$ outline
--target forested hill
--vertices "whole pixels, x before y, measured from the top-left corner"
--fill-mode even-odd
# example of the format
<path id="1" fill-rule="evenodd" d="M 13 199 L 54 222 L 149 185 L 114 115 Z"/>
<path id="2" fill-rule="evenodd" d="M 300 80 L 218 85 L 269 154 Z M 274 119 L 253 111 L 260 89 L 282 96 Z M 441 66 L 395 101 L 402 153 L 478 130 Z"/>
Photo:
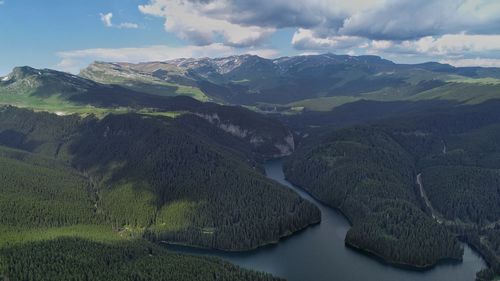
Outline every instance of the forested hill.
<path id="1" fill-rule="evenodd" d="M 434 264 L 444 257 L 461 257 L 455 235 L 472 244 L 488 261 L 492 270 L 500 272 L 498 257 L 500 253 L 498 246 L 500 177 L 499 147 L 500 133 L 500 115 L 496 100 L 473 106 L 454 107 L 441 111 L 423 113 L 385 120 L 373 124 L 334 130 L 319 137 L 315 135 L 305 139 L 303 144 L 286 163 L 285 170 L 286 176 L 293 182 L 302 186 L 326 203 L 341 210 L 351 219 L 353 225 L 346 238 L 346 243 L 355 247 L 372 252 L 391 262 L 419 265 Z M 487 270 L 480 275 L 491 276 L 491 272 Z"/>
<path id="2" fill-rule="evenodd" d="M 274 241 L 319 220 L 319 211 L 311 204 L 303 200 L 292 192 L 266 179 L 255 167 L 248 164 L 249 158 L 234 153 L 204 135 L 183 128 L 173 119 L 132 114 L 110 115 L 101 120 L 92 118 L 80 119 L 76 116 L 60 117 L 50 114 L 5 107 L 0 113 L 0 144 L 67 161 L 81 172 L 87 175 L 95 187 L 97 211 L 104 214 L 105 221 L 119 228 L 126 227 L 135 230 L 144 230 L 144 236 L 155 241 L 167 241 L 230 250 L 250 249 Z"/>
<path id="3" fill-rule="evenodd" d="M 332 132 L 317 144 L 297 151 L 285 164 L 285 174 L 290 181 L 304 188 L 326 204 L 339 209 L 349 218 L 353 225 L 346 237 L 347 244 L 360 249 L 374 253 L 389 262 L 420 267 L 428 267 L 446 258 L 461 259 L 462 251 L 457 240 L 442 226 L 436 223 L 419 208 L 418 199 L 414 191 L 415 167 L 412 156 L 388 134 L 375 128 L 360 127 Z"/>
<path id="4" fill-rule="evenodd" d="M 173 254 L 154 244 L 141 239 L 142 232 L 138 229 L 134 232 L 131 227 L 114 227 L 108 215 L 102 211 L 98 204 L 99 196 L 91 182 L 83 175 L 63 162 L 41 155 L 0 146 L 0 243 L 0 280 L 45 280 L 49 281 L 84 280 L 167 280 L 171 281 L 188 280 L 277 280 L 271 276 L 242 269 L 216 259 Z M 172 221 L 182 223 L 182 217 L 172 216 Z"/>

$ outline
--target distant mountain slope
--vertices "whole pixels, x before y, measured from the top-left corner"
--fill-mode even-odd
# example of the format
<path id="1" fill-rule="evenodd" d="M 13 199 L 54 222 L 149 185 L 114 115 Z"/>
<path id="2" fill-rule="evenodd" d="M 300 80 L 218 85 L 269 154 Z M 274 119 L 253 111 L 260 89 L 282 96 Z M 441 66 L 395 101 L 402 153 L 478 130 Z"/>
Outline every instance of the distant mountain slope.
<path id="1" fill-rule="evenodd" d="M 294 141 L 291 132 L 282 125 L 275 121 L 262 115 L 241 107 L 222 106 L 214 103 L 204 103 L 185 96 L 177 96 L 171 97 L 142 93 L 121 86 L 101 84 L 81 77 L 48 69 L 40 70 L 27 67 L 19 67 L 0 82 L 0 104 L 31 108 L 35 110 L 52 112 L 61 115 L 66 115 L 74 113 L 86 115 L 94 114 L 102 117 L 109 113 L 119 113 L 138 112 L 142 114 L 175 116 L 188 114 L 196 116 L 213 127 L 233 137 L 244 140 L 238 147 L 251 152 L 258 158 L 268 158 L 287 155 L 294 151 Z"/>
<path id="2" fill-rule="evenodd" d="M 462 85 L 466 80 L 470 87 L 476 83 L 484 84 L 484 77 L 497 84 L 500 80 L 500 69 L 475 67 L 459 68 L 434 62 L 411 65 L 394 63 L 376 56 L 355 56 L 324 54 L 319 55 L 288 57 L 273 59 L 266 59 L 251 55 L 232 56 L 225 58 L 178 59 L 170 61 L 134 64 L 95 63 L 82 71 L 80 75 L 103 83 L 118 84 L 137 89 L 146 81 L 151 84 L 156 85 L 163 83 L 175 83 L 184 87 L 196 87 L 211 99 L 221 102 L 252 105 L 261 103 L 278 104 L 286 104 L 320 98 L 348 97 L 352 99 L 395 100 L 407 99 L 419 93 L 441 87 L 451 83 L 458 83 Z M 452 95 L 448 99 L 454 99 L 453 95 L 462 90 L 455 87 Z M 163 92 L 169 92 L 168 85 L 164 84 Z M 291 106 L 302 106 L 299 103 Z M 312 105 L 309 109 L 316 109 Z"/>
<path id="3" fill-rule="evenodd" d="M 197 88 L 197 82 L 187 76 L 186 71 L 171 64 L 165 63 L 136 64 L 122 63 L 109 63 L 97 62 L 92 64 L 81 72 L 80 76 L 105 84 L 109 84 L 120 85 L 126 88 L 136 91 L 163 96 L 176 96 L 180 95 L 192 97 L 201 101 L 209 101 L 210 99 L 202 91 Z"/>

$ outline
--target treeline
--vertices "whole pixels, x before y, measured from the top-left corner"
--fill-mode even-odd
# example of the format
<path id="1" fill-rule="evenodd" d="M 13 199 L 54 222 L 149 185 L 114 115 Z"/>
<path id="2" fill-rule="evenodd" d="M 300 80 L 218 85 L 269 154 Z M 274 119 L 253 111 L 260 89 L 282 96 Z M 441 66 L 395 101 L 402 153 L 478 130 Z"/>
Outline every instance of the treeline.
<path id="1" fill-rule="evenodd" d="M 459 259 L 463 251 L 458 242 L 444 227 L 439 225 L 418 208 L 419 204 L 414 192 L 415 180 L 414 158 L 388 134 L 376 127 L 357 127 L 349 129 L 337 130 L 323 137 L 319 143 L 305 145 L 288 160 L 285 166 L 285 173 L 288 179 L 305 188 L 330 206 L 338 208 L 350 219 L 353 224 L 346 237 L 346 243 L 360 249 L 372 252 L 390 262 L 418 266 L 429 266 L 445 258 Z"/>
<path id="2" fill-rule="evenodd" d="M 206 281 L 210 280 L 219 281 L 262 281 L 281 280 L 270 275 L 242 269 L 218 259 L 174 254 L 150 243 L 138 241 L 112 244 L 103 244 L 77 239 L 67 238 L 41 242 L 32 242 L 7 248 L 0 248 L 0 276 L 5 280 L 18 281 L 65 281 L 69 280 L 80 281 L 96 280 L 117 281 L 141 281 L 152 280 L 175 281 Z"/>

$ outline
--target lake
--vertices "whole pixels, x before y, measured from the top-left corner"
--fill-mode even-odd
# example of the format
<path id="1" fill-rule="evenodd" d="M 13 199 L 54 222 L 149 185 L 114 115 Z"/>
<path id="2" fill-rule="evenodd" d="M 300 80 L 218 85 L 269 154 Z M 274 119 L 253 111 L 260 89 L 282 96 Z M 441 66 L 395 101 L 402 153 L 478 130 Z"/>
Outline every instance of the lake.
<path id="1" fill-rule="evenodd" d="M 431 269 L 423 271 L 408 270 L 386 264 L 376 258 L 346 247 L 344 243 L 344 238 L 350 226 L 346 218 L 339 212 L 322 204 L 301 189 L 294 186 L 285 179 L 282 168 L 283 159 L 266 162 L 265 167 L 267 176 L 272 179 L 294 190 L 301 196 L 317 205 L 323 214 L 321 223 L 284 239 L 278 244 L 264 247 L 253 251 L 233 253 L 218 251 L 193 249 L 193 248 L 174 246 L 166 246 L 170 249 L 185 253 L 216 256 L 245 268 L 267 272 L 291 281 L 358 281 L 363 280 L 386 281 L 443 281 L 447 280 L 460 281 L 475 281 L 475 273 L 486 266 L 484 260 L 468 246 L 464 245 L 465 250 L 462 262 L 452 262 L 442 263 Z"/>

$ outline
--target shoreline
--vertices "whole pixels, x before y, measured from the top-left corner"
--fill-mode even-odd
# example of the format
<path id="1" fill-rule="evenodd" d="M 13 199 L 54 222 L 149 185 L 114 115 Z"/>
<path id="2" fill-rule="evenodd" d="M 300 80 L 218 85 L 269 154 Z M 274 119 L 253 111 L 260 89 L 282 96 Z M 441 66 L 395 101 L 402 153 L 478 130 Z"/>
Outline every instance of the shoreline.
<path id="1" fill-rule="evenodd" d="M 347 247 L 361 253 L 374 258 L 380 262 L 384 264 L 388 265 L 407 270 L 418 271 L 424 272 L 425 271 L 430 270 L 441 264 L 448 262 L 450 263 L 459 264 L 463 262 L 463 255 L 461 258 L 447 257 L 438 259 L 436 262 L 428 264 L 422 265 L 418 265 L 401 262 L 390 260 L 375 252 L 371 250 L 365 249 L 354 244 L 346 241 L 345 243 L 346 247 Z"/>
<path id="2" fill-rule="evenodd" d="M 430 270 L 435 267 L 447 262 L 458 263 L 463 262 L 463 254 L 461 258 L 448 257 L 442 258 L 431 264 L 422 265 L 418 265 L 401 262 L 396 261 L 388 259 L 380 254 L 374 251 L 362 248 L 346 240 L 346 237 L 344 237 L 344 241 L 345 245 L 349 248 L 365 255 L 373 257 L 380 262 L 392 266 L 399 268 L 416 271 L 425 271 Z M 320 204 L 322 207 L 329 208 L 336 211 L 341 214 L 348 221 L 351 229 L 353 225 L 352 220 L 340 207 L 331 206 L 314 196 L 309 190 L 304 188 L 300 185 L 295 183 L 291 180 L 285 176 L 285 180 L 297 188 L 309 195 L 313 199 L 318 202 L 311 202 L 316 205 Z M 461 241 L 463 243 L 467 245 L 477 252 L 486 262 L 484 255 L 479 251 L 478 251 L 468 243 Z"/>
<path id="3" fill-rule="evenodd" d="M 161 245 L 172 246 L 178 246 L 192 249 L 196 250 L 211 251 L 217 251 L 223 253 L 246 253 L 250 252 L 257 251 L 264 248 L 274 246 L 287 239 L 306 230 L 311 227 L 321 224 L 321 218 L 318 220 L 316 220 L 304 226 L 292 231 L 289 231 L 281 235 L 277 240 L 263 242 L 255 246 L 249 248 L 235 249 L 226 249 L 214 247 L 208 247 L 199 245 L 195 245 L 181 242 L 161 241 L 154 242 Z"/>

